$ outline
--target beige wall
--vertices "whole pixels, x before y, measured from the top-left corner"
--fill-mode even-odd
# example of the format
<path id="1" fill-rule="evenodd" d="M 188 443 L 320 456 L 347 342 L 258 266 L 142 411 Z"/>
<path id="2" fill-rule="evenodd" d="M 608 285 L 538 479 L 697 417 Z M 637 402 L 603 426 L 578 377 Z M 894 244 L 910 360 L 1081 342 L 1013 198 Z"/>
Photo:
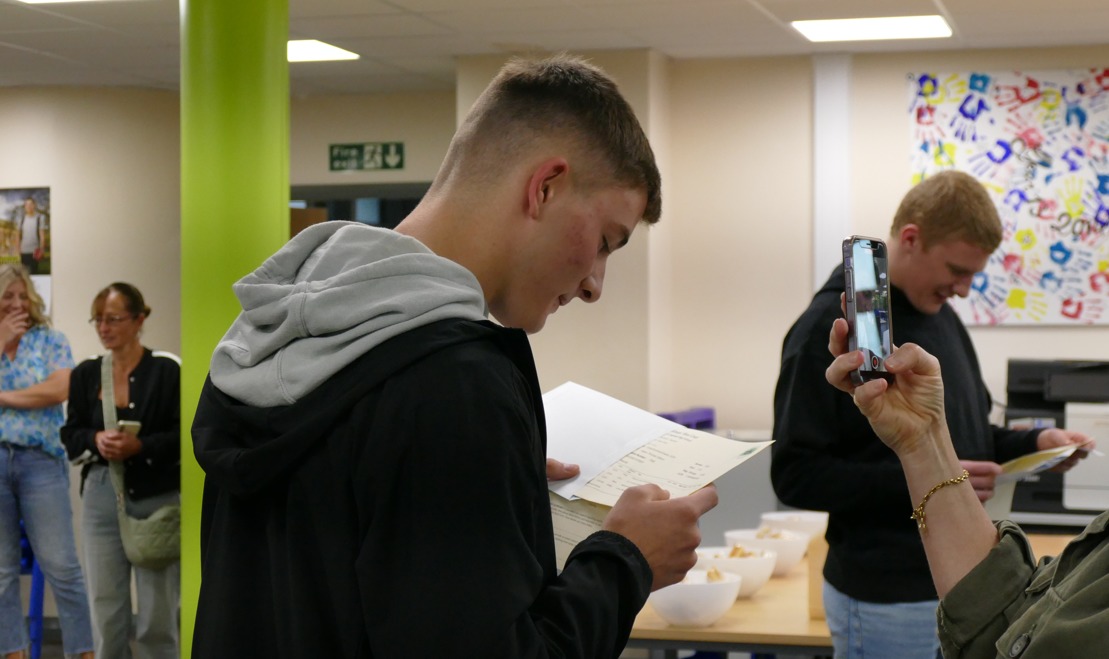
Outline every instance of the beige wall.
<path id="1" fill-rule="evenodd" d="M 102 350 L 94 332 L 87 323 L 90 303 L 96 292 L 113 281 L 125 280 L 139 287 L 154 311 L 145 326 L 143 341 L 148 346 L 180 353 L 180 299 L 178 95 L 155 91 L 92 89 L 0 88 L 0 144 L 4 144 L 4 157 L 0 159 L 0 188 L 49 187 L 51 196 L 53 322 L 70 340 L 76 362 Z M 80 520 L 76 470 L 72 478 L 75 531 L 80 537 Z M 49 594 L 46 604 L 47 615 L 55 615 Z M 25 601 L 30 589 L 25 578 L 23 590 Z"/>
<path id="2" fill-rule="evenodd" d="M 131 282 L 141 289 L 154 311 L 145 327 L 144 344 L 178 353 L 180 347 L 179 296 L 179 188 L 178 99 L 175 93 L 139 90 L 16 88 L 0 90 L 0 139 L 5 155 L 0 161 L 0 188 L 50 187 L 53 255 L 53 304 L 55 325 L 69 337 L 77 361 L 101 350 L 95 333 L 87 324 L 90 303 L 97 290 L 117 279 Z"/>
<path id="3" fill-rule="evenodd" d="M 290 151 L 290 177 L 292 185 L 345 185 L 370 183 L 431 182 L 453 133 L 455 116 L 453 92 L 412 92 L 408 93 L 328 96 L 292 99 L 290 111 L 291 134 Z M 358 172 L 329 172 L 328 150 L 329 144 L 397 141 L 405 143 L 405 169 Z"/>
<path id="4" fill-rule="evenodd" d="M 770 408 L 782 336 L 809 300 L 811 264 L 812 74 L 808 58 L 775 58 L 771 59 L 676 61 L 672 68 L 672 173 L 663 190 L 672 198 L 671 215 L 663 220 L 673 227 L 672 283 L 675 293 L 673 342 L 669 346 L 675 366 L 673 398 L 656 404 L 666 408 L 706 405 L 716 407 L 719 427 L 769 429 L 772 420 Z"/>

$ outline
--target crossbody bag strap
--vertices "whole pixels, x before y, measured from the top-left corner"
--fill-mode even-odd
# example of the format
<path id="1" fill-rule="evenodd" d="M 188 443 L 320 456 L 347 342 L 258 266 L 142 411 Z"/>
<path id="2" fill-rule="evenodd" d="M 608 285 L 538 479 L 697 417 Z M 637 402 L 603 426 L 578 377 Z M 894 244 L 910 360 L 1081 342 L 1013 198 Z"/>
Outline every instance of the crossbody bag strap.
<path id="1" fill-rule="evenodd" d="M 101 365 L 101 386 L 102 406 L 105 430 L 116 427 L 117 417 L 114 394 L 114 380 L 112 370 L 112 356 L 110 351 L 103 355 Z M 122 511 L 125 507 L 123 494 L 125 490 L 124 481 L 125 466 L 119 461 L 109 461 L 110 476 L 116 493 L 117 508 Z"/>

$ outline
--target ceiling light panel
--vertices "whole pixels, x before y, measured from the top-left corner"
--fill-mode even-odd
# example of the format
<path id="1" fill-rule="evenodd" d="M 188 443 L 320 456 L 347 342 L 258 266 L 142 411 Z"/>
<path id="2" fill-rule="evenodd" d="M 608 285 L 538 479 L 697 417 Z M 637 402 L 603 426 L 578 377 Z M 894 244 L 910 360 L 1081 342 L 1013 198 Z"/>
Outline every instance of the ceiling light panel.
<path id="1" fill-rule="evenodd" d="M 790 24 L 807 39 L 812 42 L 833 42 L 947 38 L 953 34 L 943 17 L 936 15 L 822 20 L 806 20 L 794 21 Z"/>

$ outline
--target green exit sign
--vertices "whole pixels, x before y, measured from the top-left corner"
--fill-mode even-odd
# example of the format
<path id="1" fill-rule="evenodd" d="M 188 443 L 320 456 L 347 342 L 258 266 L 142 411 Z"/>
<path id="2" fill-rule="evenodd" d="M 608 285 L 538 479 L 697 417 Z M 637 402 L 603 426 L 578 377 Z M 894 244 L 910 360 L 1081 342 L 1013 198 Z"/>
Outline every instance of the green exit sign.
<path id="1" fill-rule="evenodd" d="M 403 142 L 369 142 L 349 144 L 332 144 L 329 148 L 330 171 L 398 170 L 404 169 L 404 157 L 405 151 Z"/>

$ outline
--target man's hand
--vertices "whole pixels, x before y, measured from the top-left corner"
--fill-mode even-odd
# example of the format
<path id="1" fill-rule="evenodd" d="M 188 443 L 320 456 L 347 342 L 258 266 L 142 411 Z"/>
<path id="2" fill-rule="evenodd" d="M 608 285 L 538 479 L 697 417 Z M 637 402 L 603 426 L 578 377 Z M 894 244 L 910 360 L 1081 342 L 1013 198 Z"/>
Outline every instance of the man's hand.
<path id="1" fill-rule="evenodd" d="M 575 464 L 565 464 L 557 460 L 551 458 L 547 458 L 546 463 L 546 476 L 548 481 L 552 481 L 565 480 L 573 478 L 580 474 L 580 467 Z"/>
<path id="2" fill-rule="evenodd" d="M 986 461 L 979 461 L 961 460 L 960 464 L 970 475 L 970 481 L 980 502 L 984 502 L 993 497 L 997 476 L 1001 474 L 1001 467 L 997 463 Z"/>
<path id="3" fill-rule="evenodd" d="M 679 582 L 696 563 L 696 549 L 702 539 L 697 523 L 703 514 L 717 505 L 718 497 L 715 486 L 710 485 L 688 496 L 671 499 L 669 493 L 655 485 L 642 485 L 626 489 L 605 519 L 602 528 L 622 535 L 634 543 L 646 559 L 653 572 L 652 591 Z"/>
<path id="4" fill-rule="evenodd" d="M 1042 431 L 1037 438 L 1037 450 L 1045 450 L 1073 444 L 1082 445 L 1074 453 L 1065 460 L 1051 468 L 1050 472 L 1063 473 L 1074 467 L 1080 459 L 1084 459 L 1097 447 L 1094 439 L 1082 433 L 1058 428 L 1049 428 Z"/>

